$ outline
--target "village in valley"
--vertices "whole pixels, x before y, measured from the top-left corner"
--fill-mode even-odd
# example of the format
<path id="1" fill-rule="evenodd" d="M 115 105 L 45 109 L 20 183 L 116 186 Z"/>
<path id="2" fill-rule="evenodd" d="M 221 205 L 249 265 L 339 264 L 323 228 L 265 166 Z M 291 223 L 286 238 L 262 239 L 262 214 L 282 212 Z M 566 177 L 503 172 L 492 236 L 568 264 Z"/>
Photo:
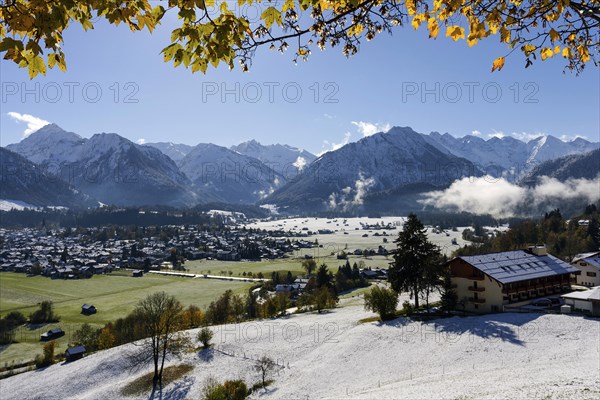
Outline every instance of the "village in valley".
<path id="1" fill-rule="evenodd" d="M 249 364 L 258 362 L 258 352 L 268 353 L 262 332 L 255 339 L 246 337 L 253 323 L 283 325 L 279 346 L 290 346 L 288 324 L 297 325 L 301 336 L 308 335 L 303 319 L 324 330 L 313 337 L 315 347 L 339 341 L 350 327 L 349 322 L 390 328 L 388 321 L 403 321 L 420 325 L 418 332 L 430 323 L 438 325 L 435 342 L 443 342 L 450 332 L 444 326 L 447 321 L 453 320 L 453 335 L 469 335 L 469 341 L 457 340 L 462 345 L 472 346 L 473 333 L 481 340 L 498 340 L 506 344 L 521 342 L 520 333 L 538 343 L 539 323 L 560 325 L 543 328 L 555 332 L 568 319 L 573 319 L 590 341 L 597 337 L 600 312 L 600 251 L 578 254 L 566 261 L 551 254 L 543 243 L 515 250 L 461 256 L 461 248 L 473 249 L 473 231 L 483 232 L 488 243 L 508 233 L 507 227 L 451 227 L 427 226 L 422 229 L 446 259 L 438 281 L 419 293 L 420 304 L 409 289 L 393 292 L 398 241 L 407 223 L 407 218 L 301 218 L 252 220 L 238 216 L 237 220 L 215 225 L 179 225 L 136 227 L 105 226 L 73 229 L 44 227 L 2 230 L 3 246 L 0 252 L 3 316 L 6 322 L 18 310 L 32 310 L 29 320 L 10 335 L 3 331 L 3 337 L 15 341 L 4 345 L 14 357 L 2 363 L 2 378 L 59 362 L 47 370 L 56 370 L 92 360 L 116 345 L 138 338 L 131 335 L 104 345 L 104 335 L 120 336 L 111 330 L 127 321 L 127 311 L 106 300 L 106 294 L 117 288 L 137 299 L 163 286 L 190 307 L 183 310 L 184 320 L 198 318 L 181 328 L 212 327 L 215 351 L 225 357 L 240 355 Z M 43 362 L 35 349 L 30 350 L 36 341 L 42 344 L 56 343 L 53 359 Z M 44 294 L 63 289 L 69 283 L 72 292 L 66 297 L 56 297 L 54 302 L 43 301 L 38 311 L 33 299 L 46 299 Z M 274 363 L 279 378 L 293 372 L 296 361 L 283 357 Z M 483 332 L 471 331 L 472 324 L 487 316 L 499 316 L 502 325 L 483 327 Z M 210 285 L 221 285 L 226 292 L 208 299 L 201 291 Z M 529 322 L 510 333 L 511 315 L 518 321 L 527 316 Z M 21 300 L 7 298 L 4 293 L 26 295 L 28 290 L 33 297 Z M 388 396 L 379 383 L 372 397 Z M 253 375 L 242 364 L 235 374 Z M 203 351 L 182 355 L 188 362 Z M 580 221 L 578 229 L 587 230 L 590 221 Z M 596 358 L 598 349 L 592 346 L 589 357 Z M 231 331 L 223 323 L 241 324 Z M 18 381 L 18 375 L 5 381 L 8 385 Z M 33 321 L 34 316 L 46 315 L 46 320 Z M 135 300 L 127 299 L 128 307 L 135 307 Z M 406 339 L 405 326 L 398 334 Z M 210 377 L 210 366 L 201 375 Z M 204 311 L 192 304 L 204 303 Z M 393 378 L 384 387 L 396 384 Z M 92 290 L 85 282 L 95 283 Z"/>

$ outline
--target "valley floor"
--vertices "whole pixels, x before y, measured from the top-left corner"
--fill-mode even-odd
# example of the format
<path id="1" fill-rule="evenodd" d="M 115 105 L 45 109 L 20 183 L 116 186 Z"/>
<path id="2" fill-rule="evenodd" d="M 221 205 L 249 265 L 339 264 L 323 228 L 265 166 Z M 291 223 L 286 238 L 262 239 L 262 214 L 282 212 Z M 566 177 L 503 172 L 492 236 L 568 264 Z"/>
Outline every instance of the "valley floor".
<path id="1" fill-rule="evenodd" d="M 183 360 L 172 360 L 171 364 L 188 363 L 194 365 L 194 370 L 181 380 L 169 385 L 151 398 L 174 399 L 200 399 L 205 379 L 211 376 L 221 381 L 228 379 L 244 379 L 250 386 L 261 379 L 253 368 L 256 358 L 266 354 L 280 365 L 273 376 L 274 384 L 265 391 L 255 392 L 252 398 L 277 399 L 468 399 L 472 398 L 551 399 L 594 399 L 600 396 L 599 350 L 600 321 L 576 316 L 541 314 L 498 314 L 472 317 L 440 319 L 429 322 L 418 322 L 400 318 L 391 322 L 358 324 L 358 320 L 373 315 L 363 310 L 362 299 L 356 297 L 342 300 L 342 306 L 327 313 L 295 315 L 286 318 L 215 327 L 214 350 L 186 354 Z M 135 346 L 127 345 L 88 356 L 76 362 L 54 365 L 44 370 L 26 373 L 0 381 L 0 394 L 3 399 L 122 399 L 121 388 L 136 377 L 147 372 L 149 368 L 135 371 L 128 368 L 124 356 Z"/>

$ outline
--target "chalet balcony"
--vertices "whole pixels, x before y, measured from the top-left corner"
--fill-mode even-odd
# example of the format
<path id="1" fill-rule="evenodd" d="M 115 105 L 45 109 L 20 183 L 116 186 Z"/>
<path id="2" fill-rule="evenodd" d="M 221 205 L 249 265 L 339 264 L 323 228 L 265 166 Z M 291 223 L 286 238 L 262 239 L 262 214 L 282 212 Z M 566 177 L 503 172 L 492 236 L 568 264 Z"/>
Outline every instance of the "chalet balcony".
<path id="1" fill-rule="evenodd" d="M 486 278 L 485 277 L 484 275 L 474 275 L 476 276 L 472 276 L 468 277 L 469 280 L 482 281 Z"/>
<path id="2" fill-rule="evenodd" d="M 479 287 L 469 286 L 468 289 L 470 291 L 478 292 L 482 292 L 485 291 L 485 287 Z"/>
<path id="3" fill-rule="evenodd" d="M 485 299 L 481 298 L 476 298 L 478 299 L 473 298 L 469 298 L 468 301 L 474 303 L 481 304 L 485 303 Z"/>

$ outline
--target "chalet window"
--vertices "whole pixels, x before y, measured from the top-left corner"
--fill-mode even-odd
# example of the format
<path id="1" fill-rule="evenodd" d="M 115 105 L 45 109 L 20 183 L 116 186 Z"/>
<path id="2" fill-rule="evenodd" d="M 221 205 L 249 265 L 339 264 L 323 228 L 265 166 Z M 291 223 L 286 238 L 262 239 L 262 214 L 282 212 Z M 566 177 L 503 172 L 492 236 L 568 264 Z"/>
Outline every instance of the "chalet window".
<path id="1" fill-rule="evenodd" d="M 580 266 L 587 266 L 587 263 L 585 262 L 580 262 Z"/>
<path id="2" fill-rule="evenodd" d="M 597 273 L 596 275 L 596 272 L 586 272 L 586 275 L 589 277 L 596 277 Z"/>

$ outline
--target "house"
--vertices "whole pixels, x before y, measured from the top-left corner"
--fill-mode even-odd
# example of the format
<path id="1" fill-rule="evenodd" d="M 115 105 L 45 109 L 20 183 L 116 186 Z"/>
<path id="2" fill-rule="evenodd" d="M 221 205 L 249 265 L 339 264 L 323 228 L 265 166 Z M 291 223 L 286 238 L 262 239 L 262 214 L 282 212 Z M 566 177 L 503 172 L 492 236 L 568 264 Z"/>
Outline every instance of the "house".
<path id="1" fill-rule="evenodd" d="M 545 246 L 534 246 L 526 250 L 521 250 L 486 254 L 482 255 L 456 257 L 447 263 L 450 270 L 452 285 L 457 294 L 459 302 L 463 304 L 465 311 L 480 313 L 496 312 L 503 311 L 504 305 L 568 291 L 574 280 L 572 276 L 578 269 L 547 253 Z"/>
<path id="2" fill-rule="evenodd" d="M 143 277 L 143 271 L 141 270 L 135 270 L 133 271 L 132 272 L 132 276 L 135 277 Z"/>
<path id="3" fill-rule="evenodd" d="M 88 304 L 83 304 L 81 313 L 87 315 L 95 314 L 97 311 L 96 307 L 92 305 Z"/>
<path id="4" fill-rule="evenodd" d="M 58 328 L 54 328 L 42 334 L 41 333 L 40 340 L 43 341 L 48 341 L 56 339 L 60 337 L 64 336 L 65 332 L 62 329 Z"/>
<path id="5" fill-rule="evenodd" d="M 576 273 L 576 280 L 578 285 L 591 287 L 600 286 L 600 252 L 593 252 L 591 253 L 585 253 L 576 256 L 570 264 L 578 270 Z"/>
<path id="6" fill-rule="evenodd" d="M 86 350 L 84 346 L 75 346 L 77 347 L 72 347 L 67 349 L 65 352 L 65 358 L 67 362 L 74 361 L 82 358 L 85 354 Z"/>
<path id="7" fill-rule="evenodd" d="M 600 286 L 597 286 L 591 289 L 583 291 L 577 291 L 565 294 L 561 296 L 565 301 L 565 304 L 570 305 L 573 310 L 591 314 L 593 316 L 600 317 Z"/>

